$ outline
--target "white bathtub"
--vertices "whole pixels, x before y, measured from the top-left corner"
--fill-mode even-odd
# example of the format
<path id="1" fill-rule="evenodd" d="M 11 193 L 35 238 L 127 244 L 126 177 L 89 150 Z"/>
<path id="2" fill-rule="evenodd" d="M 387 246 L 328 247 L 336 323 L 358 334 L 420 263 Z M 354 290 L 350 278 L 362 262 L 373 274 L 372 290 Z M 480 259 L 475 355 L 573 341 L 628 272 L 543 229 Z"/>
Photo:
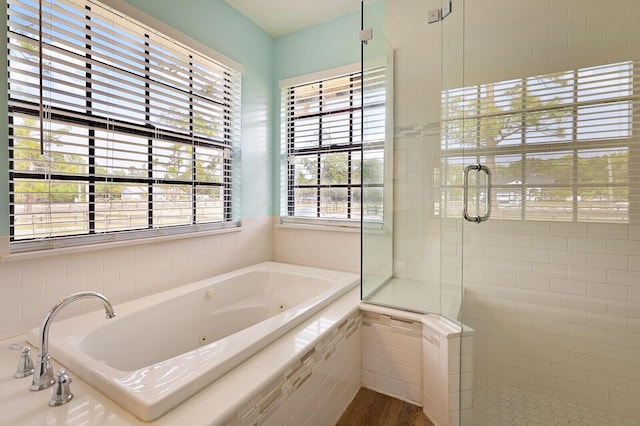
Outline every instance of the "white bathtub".
<path id="1" fill-rule="evenodd" d="M 96 312 L 54 323 L 50 329 L 49 348 L 52 357 L 140 419 L 147 421 L 154 420 L 201 390 L 358 284 L 359 278 L 356 274 L 267 262 L 134 301 L 115 306 L 116 318 L 105 321 L 103 312 Z M 33 345 L 39 330 L 32 330 L 28 339 Z"/>

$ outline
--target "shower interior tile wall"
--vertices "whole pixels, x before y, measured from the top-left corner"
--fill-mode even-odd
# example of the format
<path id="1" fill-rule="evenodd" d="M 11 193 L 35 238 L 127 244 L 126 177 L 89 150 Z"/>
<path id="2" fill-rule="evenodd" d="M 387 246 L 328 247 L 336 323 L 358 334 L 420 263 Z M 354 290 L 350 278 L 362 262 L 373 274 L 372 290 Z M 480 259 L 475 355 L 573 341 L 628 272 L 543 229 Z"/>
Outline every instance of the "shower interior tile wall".
<path id="1" fill-rule="evenodd" d="M 460 220 L 439 220 L 433 213 L 434 188 L 433 177 L 439 166 L 440 139 L 431 129 L 439 129 L 441 88 L 460 87 L 640 58 L 640 3 L 636 0 L 559 0 L 539 2 L 516 0 L 453 1 L 453 13 L 440 23 L 427 25 L 428 11 L 442 7 L 441 0 L 387 0 L 386 33 L 395 51 L 395 123 L 396 127 L 394 263 L 396 276 L 442 284 L 442 310 L 446 315 L 447 298 L 459 297 L 464 269 L 464 322 L 475 329 L 475 375 L 485 379 L 640 420 L 640 230 L 640 225 L 499 221 L 464 228 L 464 266 L 462 262 L 462 225 Z"/>
<path id="2" fill-rule="evenodd" d="M 260 262 L 272 260 L 272 217 L 243 219 L 243 227 L 241 231 L 195 238 L 180 239 L 161 242 L 21 260 L 11 260 L 0 263 L 0 340 L 21 334 L 34 327 L 40 326 L 45 314 L 58 300 L 72 292 L 87 290 L 102 292 L 115 304 L 137 298 Z M 59 317 L 73 316 L 100 307 L 95 303 L 81 301 L 63 310 Z"/>

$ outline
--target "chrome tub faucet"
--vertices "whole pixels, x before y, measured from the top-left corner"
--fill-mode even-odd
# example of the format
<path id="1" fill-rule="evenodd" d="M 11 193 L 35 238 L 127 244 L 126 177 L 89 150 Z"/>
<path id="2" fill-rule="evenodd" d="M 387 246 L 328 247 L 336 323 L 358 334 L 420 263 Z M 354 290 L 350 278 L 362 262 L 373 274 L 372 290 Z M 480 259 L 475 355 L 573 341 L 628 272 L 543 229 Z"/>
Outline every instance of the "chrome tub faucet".
<path id="1" fill-rule="evenodd" d="M 57 382 L 54 377 L 53 370 L 48 349 L 48 337 L 50 325 L 58 313 L 67 305 L 77 300 L 87 298 L 99 298 L 103 303 L 107 319 L 113 318 L 115 313 L 111 304 L 105 296 L 99 293 L 90 291 L 85 291 L 72 294 L 61 300 L 53 306 L 45 318 L 40 331 L 39 347 L 40 353 L 36 363 L 36 369 L 30 391 L 38 391 L 48 388 Z"/>

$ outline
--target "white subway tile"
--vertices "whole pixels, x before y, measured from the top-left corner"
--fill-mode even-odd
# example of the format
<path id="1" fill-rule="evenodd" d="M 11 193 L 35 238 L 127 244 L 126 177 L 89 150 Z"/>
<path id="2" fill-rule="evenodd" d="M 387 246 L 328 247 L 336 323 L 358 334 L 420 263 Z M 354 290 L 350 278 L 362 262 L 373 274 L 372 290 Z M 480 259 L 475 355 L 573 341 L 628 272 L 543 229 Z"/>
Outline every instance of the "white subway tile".
<path id="1" fill-rule="evenodd" d="M 565 393 L 570 393 L 570 380 L 562 378 L 557 377 L 552 375 L 540 373 L 536 373 L 535 378 L 535 384 L 544 388 Z"/>
<path id="2" fill-rule="evenodd" d="M 580 266 L 587 266 L 587 254 L 583 252 L 564 251 L 550 250 L 550 263 L 555 264 L 567 265 Z"/>
<path id="3" fill-rule="evenodd" d="M 599 268 L 592 268 L 581 266 L 568 266 L 568 278 L 572 280 L 586 281 L 599 282 L 606 282 L 606 270 Z"/>
<path id="4" fill-rule="evenodd" d="M 568 335 L 568 328 L 569 324 L 552 320 L 545 319 L 539 318 L 534 318 L 532 327 L 534 331 L 535 330 L 553 334 L 564 335 Z"/>
<path id="5" fill-rule="evenodd" d="M 46 259 L 43 263 L 36 260 L 30 260 L 25 262 L 21 262 L 22 274 L 22 283 L 27 284 L 41 282 L 45 279 L 50 279 L 61 278 L 67 275 L 67 265 L 63 257 L 56 256 L 50 259 Z"/>
<path id="6" fill-rule="evenodd" d="M 550 227 L 551 235 L 560 236 L 572 237 L 576 237 L 587 238 L 587 224 L 583 223 L 567 223 L 551 222 Z"/>
<path id="7" fill-rule="evenodd" d="M 575 238 L 568 238 L 568 250 L 578 252 L 601 253 L 607 253 L 607 246 L 606 239 Z"/>
<path id="8" fill-rule="evenodd" d="M 17 304 L 3 308 L 0 308 L 0 329 L 14 325 L 20 323 L 21 319 L 22 305 L 18 304 Z"/>
<path id="9" fill-rule="evenodd" d="M 640 349 L 640 335 L 624 331 L 608 330 L 607 335 L 607 343 L 621 347 L 628 348 Z"/>
<path id="10" fill-rule="evenodd" d="M 564 378 L 574 382 L 579 382 L 586 383 L 588 379 L 588 374 L 589 370 L 569 364 L 552 363 L 552 375 L 556 377 Z"/>
<path id="11" fill-rule="evenodd" d="M 589 341 L 587 345 L 587 354 L 596 357 L 609 360 L 623 361 L 627 361 L 628 357 L 628 353 L 627 348 L 620 346 L 615 346 L 607 343 L 607 344 L 597 342 Z M 606 371 L 606 365 L 607 364 L 603 363 L 604 365 L 597 368 L 596 371 Z"/>
<path id="12" fill-rule="evenodd" d="M 520 261 L 524 261 L 538 263 L 550 263 L 550 254 L 549 250 L 545 249 L 521 248 L 516 248 L 516 259 Z M 533 265 L 534 271 L 536 267 L 544 267 L 541 265 Z"/>
<path id="13" fill-rule="evenodd" d="M 509 300 L 524 302 L 533 302 L 533 292 L 528 289 L 506 288 L 502 288 L 500 293 L 502 298 Z"/>
<path id="14" fill-rule="evenodd" d="M 609 300 L 608 303 L 608 312 L 609 314 L 627 318 L 629 317 L 639 319 L 640 317 L 640 303 L 632 302 L 628 302 Z"/>
<path id="15" fill-rule="evenodd" d="M 562 294 L 557 294 L 546 292 L 534 292 L 533 299 L 534 303 L 539 304 L 550 306 L 563 307 L 567 307 L 569 302 L 569 296 Z M 606 302 L 605 304 L 605 312 L 606 310 Z"/>
<path id="16" fill-rule="evenodd" d="M 594 341 L 599 342 L 606 342 L 607 338 L 607 329 L 600 327 L 587 326 L 576 324 L 568 324 L 568 335 L 574 337 L 581 339 Z"/>
<path id="17" fill-rule="evenodd" d="M 0 263 L 0 289 L 3 288 L 16 287 L 20 286 L 22 281 L 21 278 L 22 272 L 22 268 L 18 266 L 11 266 L 4 264 Z"/>
<path id="18" fill-rule="evenodd" d="M 574 309 L 586 311 L 590 312 L 607 313 L 608 309 L 607 301 L 597 297 L 579 296 L 570 296 L 568 298 L 567 307 Z"/>
<path id="19" fill-rule="evenodd" d="M 536 264 L 532 264 L 532 273 L 537 276 L 553 278 L 568 278 L 568 265 L 544 264 L 544 267 L 540 267 Z"/>
<path id="20" fill-rule="evenodd" d="M 500 246 L 507 248 L 532 248 L 532 238 L 530 235 L 512 234 L 500 234 Z"/>
<path id="21" fill-rule="evenodd" d="M 629 410 L 634 413 L 638 412 L 638 408 L 640 405 L 640 397 L 638 393 L 632 395 L 627 392 L 623 392 L 612 390 L 610 393 L 610 400 L 611 405 L 620 407 L 624 409 Z M 624 417 L 631 417 L 625 410 Z M 607 411 L 611 411 L 610 409 Z"/>
<path id="22" fill-rule="evenodd" d="M 529 262 L 523 261 L 502 261 L 500 264 L 500 272 L 509 273 L 527 273 L 531 274 L 533 270 L 533 264 Z"/>
<path id="23" fill-rule="evenodd" d="M 599 356 L 590 354 L 574 353 L 568 353 L 569 361 L 569 365 L 573 366 L 580 369 L 587 371 L 587 379 L 588 377 L 588 372 L 592 371 L 596 371 L 606 373 L 607 371 L 607 367 L 606 360 Z"/>
<path id="24" fill-rule="evenodd" d="M 550 279 L 546 277 L 526 275 L 524 274 L 517 274 L 516 283 L 517 288 L 523 288 L 535 290 L 540 291 L 548 291 L 550 287 Z"/>
<path id="25" fill-rule="evenodd" d="M 552 363 L 550 361 L 531 356 L 518 356 L 517 361 L 517 367 L 521 369 L 529 370 L 533 372 L 551 374 L 551 367 Z"/>
<path id="26" fill-rule="evenodd" d="M 399 380 L 380 374 L 376 374 L 376 388 L 385 393 L 391 394 L 396 396 L 402 399 L 406 397 L 407 393 L 407 386 L 406 382 Z"/>
<path id="27" fill-rule="evenodd" d="M 605 254 L 591 253 L 587 253 L 587 264 L 589 267 L 600 268 L 615 269 L 626 270 L 628 265 L 628 258 L 624 255 Z"/>
<path id="28" fill-rule="evenodd" d="M 586 325 L 587 321 L 587 313 L 584 311 L 573 309 L 562 308 L 554 307 L 550 308 L 549 319 L 569 323 Z"/>
<path id="29" fill-rule="evenodd" d="M 640 253 L 640 241 L 628 240 L 613 240 L 609 239 L 611 240 L 607 240 L 607 253 L 614 254 L 628 255 L 632 255 Z"/>
<path id="30" fill-rule="evenodd" d="M 542 305 L 538 305 L 533 303 L 517 302 L 517 313 L 521 315 L 535 317 L 546 318 L 550 318 L 550 307 Z"/>
<path id="31" fill-rule="evenodd" d="M 619 224 L 588 223 L 588 238 L 595 238 L 618 239 L 629 239 L 629 229 L 628 225 Z"/>
<path id="32" fill-rule="evenodd" d="M 85 280 L 83 275 L 75 275 L 77 276 L 72 276 L 45 281 L 45 297 L 52 297 L 57 296 L 64 297 L 72 293 L 85 290 Z"/>
<path id="33" fill-rule="evenodd" d="M 579 281 L 553 278 L 550 281 L 550 288 L 552 292 L 567 294 L 578 295 L 587 295 L 587 283 L 583 281 Z"/>
<path id="34" fill-rule="evenodd" d="M 606 282 L 612 284 L 618 284 L 624 286 L 640 286 L 640 271 L 628 271 L 612 269 L 608 269 L 607 272 L 607 277 Z"/>
<path id="35" fill-rule="evenodd" d="M 566 237 L 554 236 L 535 236 L 534 234 L 532 242 L 532 248 L 544 249 L 563 250 L 567 250 L 568 246 L 568 240 Z"/>
<path id="36" fill-rule="evenodd" d="M 103 264 L 105 271 L 113 268 L 118 268 L 134 264 L 134 247 L 120 247 L 122 248 L 117 248 L 105 250 L 103 254 Z"/>
<path id="37" fill-rule="evenodd" d="M 629 378 L 630 389 L 633 387 L 632 382 L 640 383 L 635 381 L 640 381 L 640 365 L 630 364 L 632 363 L 609 360 L 607 363 L 607 373 L 615 375 L 621 377 L 625 377 Z"/>
<path id="38" fill-rule="evenodd" d="M 597 283 L 593 283 L 591 282 L 587 284 L 587 292 L 588 296 L 602 299 L 607 300 L 607 299 L 622 300 L 628 300 L 629 296 L 629 288 L 625 286 L 611 284 Z"/>
<path id="39" fill-rule="evenodd" d="M 517 234 L 526 234 L 542 236 L 550 235 L 550 222 L 523 221 L 519 221 L 521 222 L 517 222 Z"/>
<path id="40" fill-rule="evenodd" d="M 588 373 L 588 381 L 591 385 L 605 388 L 621 392 L 628 392 L 629 387 L 629 383 L 627 378 L 622 377 L 600 372 L 592 371 Z"/>
<path id="41" fill-rule="evenodd" d="M 587 312 L 587 325 L 595 327 L 605 328 L 607 329 L 625 331 L 627 330 L 627 318 L 621 316 L 608 314 L 604 314 L 592 312 Z"/>

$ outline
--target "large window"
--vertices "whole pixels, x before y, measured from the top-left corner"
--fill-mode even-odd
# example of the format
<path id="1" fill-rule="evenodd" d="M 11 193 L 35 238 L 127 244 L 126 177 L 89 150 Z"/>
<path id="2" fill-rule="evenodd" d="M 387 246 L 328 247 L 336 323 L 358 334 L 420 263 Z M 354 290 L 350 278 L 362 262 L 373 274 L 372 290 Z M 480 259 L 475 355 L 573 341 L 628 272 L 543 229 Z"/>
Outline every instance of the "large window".
<path id="1" fill-rule="evenodd" d="M 341 73 L 330 78 L 295 84 L 285 85 L 282 90 L 282 141 L 286 159 L 283 172 L 283 192 L 282 215 L 285 222 L 297 219 L 346 223 L 350 221 L 360 223 L 364 190 L 365 219 L 382 221 L 385 124 L 385 74 L 383 66 L 365 71 L 363 80 L 360 72 Z M 365 128 L 362 129 L 362 114 L 364 106 Z M 361 96 L 364 79 L 364 100 Z"/>
<path id="2" fill-rule="evenodd" d="M 470 203 L 484 204 L 490 196 L 492 217 L 503 219 L 602 222 L 628 223 L 635 198 L 631 170 L 638 167 L 638 138 L 633 134 L 637 132 L 638 118 L 636 111 L 638 79 L 633 62 L 622 62 L 547 75 L 543 75 L 449 90 L 442 93 L 443 125 L 441 181 L 442 195 L 435 210 L 445 216 L 458 216 L 462 210 L 462 167 L 473 162 L 485 164 L 493 171 L 491 194 L 485 194 L 480 182 Z"/>
<path id="3" fill-rule="evenodd" d="M 234 176 L 233 153 L 239 138 L 240 76 L 238 72 L 109 8 L 90 0 L 43 0 L 41 10 L 37 0 L 9 0 L 7 4 L 8 22 L 10 229 L 12 251 L 27 250 L 197 231 L 235 224 L 236 214 L 231 202 Z"/>

